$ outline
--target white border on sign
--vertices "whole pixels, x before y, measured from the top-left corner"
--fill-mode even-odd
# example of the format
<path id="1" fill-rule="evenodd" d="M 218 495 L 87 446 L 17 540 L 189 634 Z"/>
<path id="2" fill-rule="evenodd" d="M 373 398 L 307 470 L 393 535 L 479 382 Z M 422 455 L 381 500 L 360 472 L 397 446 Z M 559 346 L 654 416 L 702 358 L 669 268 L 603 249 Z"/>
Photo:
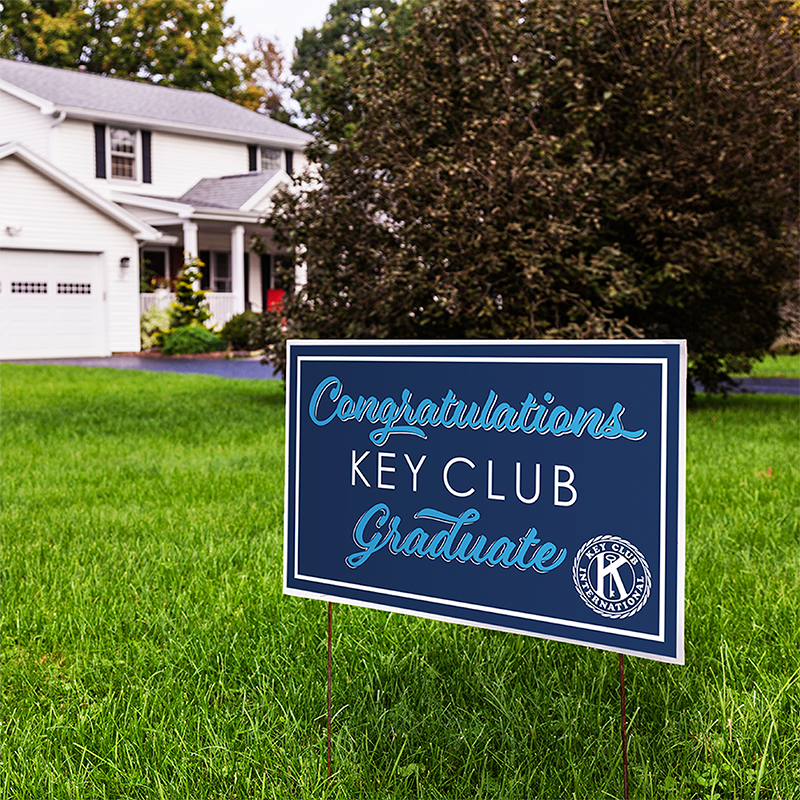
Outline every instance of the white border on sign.
<path id="1" fill-rule="evenodd" d="M 294 410 L 289 408 L 290 391 L 287 391 L 287 415 L 296 414 L 294 498 L 289 497 L 290 484 L 287 424 L 284 544 L 284 553 L 288 553 L 289 535 L 289 502 L 294 506 L 294 579 L 329 586 L 465 609 L 632 638 L 660 642 L 665 642 L 666 582 L 667 449 L 668 389 L 668 358 L 518 357 L 458 356 L 317 356 L 297 356 L 296 405 Z M 343 362 L 348 361 L 371 362 L 507 363 L 516 364 L 546 363 L 657 364 L 661 366 L 661 430 L 659 535 L 660 541 L 659 634 L 650 634 L 514 611 L 345 582 L 334 581 L 300 574 L 298 562 L 298 543 L 300 510 L 299 481 L 301 365 L 305 361 Z M 685 402 L 681 402 L 678 415 L 679 436 L 678 493 L 678 515 L 676 623 L 677 640 L 675 657 L 624 649 L 509 627 L 484 623 L 375 602 L 347 599 L 288 586 L 288 563 L 284 569 L 284 594 L 326 600 L 502 631 L 523 634 L 674 663 L 683 663 L 685 548 Z M 459 346 L 556 345 L 567 346 L 601 344 L 621 344 L 620 340 L 558 341 L 517 341 L 500 342 L 483 340 L 457 341 L 389 340 L 381 341 L 359 340 L 290 340 L 287 344 L 287 388 L 292 386 L 293 360 L 290 356 L 292 344 L 317 347 L 336 346 Z M 680 363 L 679 398 L 685 399 L 687 359 L 685 341 L 632 340 L 624 345 L 680 345 Z"/>

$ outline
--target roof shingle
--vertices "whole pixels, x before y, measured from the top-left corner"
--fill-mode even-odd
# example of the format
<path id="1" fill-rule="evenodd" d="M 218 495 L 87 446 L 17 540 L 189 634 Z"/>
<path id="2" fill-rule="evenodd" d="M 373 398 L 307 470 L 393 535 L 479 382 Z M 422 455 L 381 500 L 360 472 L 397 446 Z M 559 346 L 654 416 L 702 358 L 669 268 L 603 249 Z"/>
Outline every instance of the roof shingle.
<path id="1" fill-rule="evenodd" d="M 255 172 L 241 175 L 202 179 L 179 198 L 179 202 L 187 203 L 195 206 L 231 209 L 240 209 L 251 197 L 277 174 L 277 170 L 261 172 Z"/>
<path id="2" fill-rule="evenodd" d="M 311 136 L 297 129 L 247 109 L 210 93 L 173 88 L 141 82 L 103 76 L 91 73 L 57 68 L 0 58 L 0 78 L 35 96 L 59 106 L 84 109 L 99 114 L 118 114 L 156 121 L 253 134 L 259 137 L 273 137 L 292 140 L 301 146 L 311 140 Z"/>

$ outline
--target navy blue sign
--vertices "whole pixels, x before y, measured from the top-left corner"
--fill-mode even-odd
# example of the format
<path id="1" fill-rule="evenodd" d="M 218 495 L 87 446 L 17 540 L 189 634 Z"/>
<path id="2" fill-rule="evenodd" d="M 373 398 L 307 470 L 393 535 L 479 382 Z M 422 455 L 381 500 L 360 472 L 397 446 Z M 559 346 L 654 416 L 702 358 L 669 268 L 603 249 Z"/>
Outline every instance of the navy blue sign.
<path id="1" fill-rule="evenodd" d="M 686 348 L 683 342 L 628 341 L 576 342 L 326 342 L 307 340 L 288 343 L 285 558 L 285 592 L 576 643 L 683 664 L 683 625 Z"/>

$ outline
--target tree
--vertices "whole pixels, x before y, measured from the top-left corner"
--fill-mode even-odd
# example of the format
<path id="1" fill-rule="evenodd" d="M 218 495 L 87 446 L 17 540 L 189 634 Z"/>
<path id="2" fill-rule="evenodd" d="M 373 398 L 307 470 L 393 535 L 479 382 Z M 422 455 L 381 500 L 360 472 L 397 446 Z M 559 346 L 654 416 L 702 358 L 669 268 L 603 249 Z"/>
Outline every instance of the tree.
<path id="1" fill-rule="evenodd" d="M 252 44 L 252 51 L 248 54 L 239 55 L 237 59 L 238 68 L 242 76 L 242 82 L 230 99 L 250 109 L 266 115 L 285 123 L 290 123 L 291 115 L 284 105 L 284 56 L 278 44 L 274 41 L 262 36 L 256 36 Z"/>
<path id="2" fill-rule="evenodd" d="M 172 328 L 179 328 L 193 325 L 198 326 L 202 325 L 211 317 L 206 300 L 207 291 L 198 288 L 202 278 L 202 269 L 205 265 L 198 259 L 193 259 L 185 264 L 175 281 L 175 302 L 171 304 L 170 319 Z"/>
<path id="3" fill-rule="evenodd" d="M 271 328 L 276 362 L 283 364 L 281 325 L 291 337 L 382 338 L 575 338 L 637 336 L 689 339 L 692 375 L 716 389 L 734 364 L 762 355 L 777 333 L 781 293 L 796 264 L 798 146 L 796 132 L 797 38 L 786 23 L 788 4 L 761 0 L 632 3 L 609 0 L 575 3 L 552 0 L 442 0 L 419 9 L 401 37 L 386 30 L 375 44 L 342 62 L 349 93 L 344 106 L 336 89 L 322 86 L 320 104 L 328 110 L 312 153 L 320 181 L 311 191 L 286 192 L 266 222 L 307 262 L 308 281 L 299 293 L 287 297 Z"/>
<path id="4" fill-rule="evenodd" d="M 174 87 L 212 92 L 253 110 L 287 123 L 291 117 L 283 105 L 283 55 L 276 43 L 262 36 L 255 37 L 250 51 L 244 54 L 238 50 L 244 36 L 233 27 L 234 18 L 225 16 L 223 4 L 209 0 L 174 0 L 169 3 L 157 0 L 5 0 L 0 28 L 0 55 L 62 68 L 84 67 L 90 72 L 152 82 Z"/>
<path id="5" fill-rule="evenodd" d="M 223 4 L 208 0 L 170 0 L 169 4 L 160 0 L 4 0 L 2 22 L 0 26 L 0 55 L 63 68 L 85 67 L 88 71 L 101 74 L 150 81 L 180 88 L 203 90 L 227 97 L 234 93 L 241 79 L 234 65 L 230 47 L 241 35 L 229 31 L 234 19 L 224 16 Z"/>
<path id="6" fill-rule="evenodd" d="M 333 90 L 341 95 L 339 106 L 344 105 L 348 92 L 344 71 L 344 62 L 352 51 L 367 47 L 379 37 L 389 18 L 398 6 L 397 0 L 333 0 L 325 21 L 319 28 L 305 29 L 296 41 L 296 53 L 292 66 L 292 72 L 295 77 L 293 95 L 305 117 L 310 120 L 328 115 Z M 322 101 L 324 86 L 326 99 Z"/>

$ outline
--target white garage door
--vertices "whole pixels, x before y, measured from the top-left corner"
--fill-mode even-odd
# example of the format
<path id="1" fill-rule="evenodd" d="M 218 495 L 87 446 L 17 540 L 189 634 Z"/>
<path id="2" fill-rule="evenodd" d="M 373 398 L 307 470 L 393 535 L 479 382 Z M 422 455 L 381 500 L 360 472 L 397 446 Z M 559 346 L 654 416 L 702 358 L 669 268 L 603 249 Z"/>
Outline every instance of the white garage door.
<path id="1" fill-rule="evenodd" d="M 1 250 L 0 255 L 0 359 L 100 356 L 107 355 L 103 275 L 101 255 L 96 254 L 41 251 Z"/>

